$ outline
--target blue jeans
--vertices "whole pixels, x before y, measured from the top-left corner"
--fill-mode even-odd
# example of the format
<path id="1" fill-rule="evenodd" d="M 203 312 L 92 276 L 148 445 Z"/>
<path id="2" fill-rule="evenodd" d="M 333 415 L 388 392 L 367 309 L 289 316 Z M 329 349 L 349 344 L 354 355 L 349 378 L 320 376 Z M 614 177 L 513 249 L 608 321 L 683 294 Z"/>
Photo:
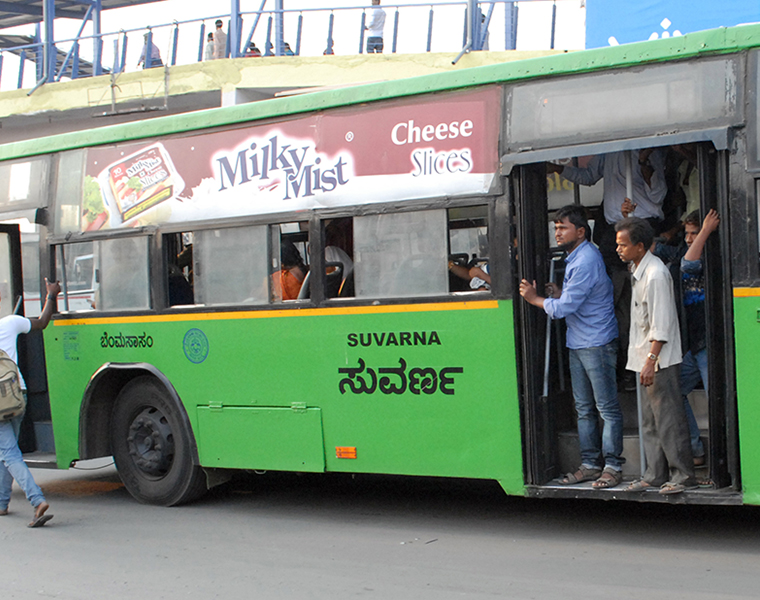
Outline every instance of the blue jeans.
<path id="1" fill-rule="evenodd" d="M 617 349 L 618 341 L 614 340 L 604 346 L 569 350 L 570 373 L 578 421 L 578 430 L 582 465 L 589 468 L 598 468 L 607 467 L 620 471 L 625 460 L 622 456 L 623 448 L 623 418 L 617 395 L 616 370 Z M 603 421 L 603 430 L 600 436 L 599 419 L 600 415 Z"/>
<path id="2" fill-rule="evenodd" d="M 27 498 L 35 508 L 46 499 L 41 490 L 34 480 L 32 475 L 24 461 L 18 445 L 18 436 L 23 415 L 8 421 L 0 421 L 0 510 L 7 509 L 11 496 L 12 483 L 15 479 L 24 492 Z"/>
<path id="3" fill-rule="evenodd" d="M 680 389 L 683 399 L 689 430 L 691 444 L 694 457 L 701 457 L 705 455 L 705 450 L 700 437 L 700 431 L 692 409 L 688 400 L 688 394 L 694 390 L 701 379 L 706 394 L 708 390 L 707 353 L 706 347 L 695 355 L 690 351 L 685 354 L 681 365 L 680 384 Z"/>
<path id="4" fill-rule="evenodd" d="M 382 37 L 373 36 L 367 38 L 367 53 L 382 53 L 384 45 Z"/>

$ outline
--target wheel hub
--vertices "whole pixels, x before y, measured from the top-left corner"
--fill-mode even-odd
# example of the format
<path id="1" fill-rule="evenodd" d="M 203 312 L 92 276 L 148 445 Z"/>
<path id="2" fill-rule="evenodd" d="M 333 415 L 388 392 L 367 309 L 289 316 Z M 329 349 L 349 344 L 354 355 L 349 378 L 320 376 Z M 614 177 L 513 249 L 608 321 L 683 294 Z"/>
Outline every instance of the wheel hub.
<path id="1" fill-rule="evenodd" d="M 127 440 L 129 453 L 138 469 L 149 475 L 156 476 L 162 476 L 169 472 L 174 456 L 174 444 L 172 430 L 165 416 L 158 409 L 151 407 L 146 407 L 136 416 L 129 428 Z"/>

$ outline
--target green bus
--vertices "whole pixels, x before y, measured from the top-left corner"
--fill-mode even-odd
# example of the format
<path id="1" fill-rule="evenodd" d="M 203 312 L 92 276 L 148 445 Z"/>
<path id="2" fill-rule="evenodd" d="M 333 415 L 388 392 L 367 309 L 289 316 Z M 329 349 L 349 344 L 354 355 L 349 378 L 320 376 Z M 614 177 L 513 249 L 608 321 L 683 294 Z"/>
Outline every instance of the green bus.
<path id="1" fill-rule="evenodd" d="M 68 467 L 80 460 L 112 456 L 127 490 L 140 502 L 169 506 L 193 500 L 237 470 L 367 473 L 497 480 L 507 494 L 537 497 L 579 497 L 685 503 L 760 504 L 760 437 L 752 428 L 760 419 L 760 371 L 753 362 L 760 349 L 760 277 L 758 214 L 760 171 L 759 91 L 760 25 L 692 33 L 684 37 L 578 52 L 403 80 L 319 92 L 66 134 L 0 146 L 0 285 L 2 313 L 38 314 L 43 276 L 61 280 L 60 312 L 42 336 L 28 335 L 21 342 L 20 361 L 29 389 L 29 406 L 21 443 L 30 465 Z M 557 484 L 557 476 L 577 465 L 578 445 L 561 323 L 548 328 L 544 314 L 519 299 L 519 279 L 547 281 L 553 210 L 574 201 L 599 216 L 602 184 L 582 189 L 546 172 L 546 161 L 582 161 L 602 153 L 682 145 L 695 149 L 701 210 L 717 209 L 722 217 L 718 234 L 710 237 L 705 254 L 710 392 L 694 391 L 692 400 L 708 453 L 701 488 L 673 497 Z M 624 392 L 626 478 L 640 471 L 635 393 Z M 469 282 L 456 272 L 487 265 L 491 283 Z"/>

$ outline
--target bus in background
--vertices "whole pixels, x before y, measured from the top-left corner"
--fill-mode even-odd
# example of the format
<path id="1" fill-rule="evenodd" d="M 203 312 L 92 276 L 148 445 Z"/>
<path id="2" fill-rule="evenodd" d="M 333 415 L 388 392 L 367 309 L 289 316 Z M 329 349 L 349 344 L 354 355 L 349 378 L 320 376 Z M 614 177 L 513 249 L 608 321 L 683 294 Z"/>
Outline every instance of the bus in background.
<path id="1" fill-rule="evenodd" d="M 10 313 L 7 296 L 39 297 L 41 275 L 56 275 L 63 285 L 58 314 L 43 339 L 28 335 L 20 364 L 30 386 L 29 422 L 23 443 L 30 459 L 66 468 L 76 461 L 113 455 L 126 489 L 141 502 L 170 505 L 191 501 L 238 469 L 418 475 L 497 480 L 508 494 L 718 504 L 760 504 L 760 442 L 753 431 L 756 409 L 760 263 L 758 259 L 759 89 L 760 26 L 743 26 L 654 41 L 261 102 L 92 130 L 86 138 L 69 134 L 0 147 L 0 178 L 14 192 L 0 197 L 2 284 L 11 288 L 0 309 Z M 517 298 L 519 280 L 547 281 L 553 211 L 569 201 L 583 204 L 597 221 L 601 217 L 601 183 L 586 192 L 547 172 L 546 161 L 579 163 L 602 153 L 658 148 L 673 158 L 673 147 L 687 144 L 694 150 L 701 210 L 718 209 L 721 229 L 708 240 L 705 255 L 710 386 L 693 397 L 707 452 L 700 488 L 674 496 L 559 484 L 557 477 L 578 462 L 578 445 L 561 324 L 547 331 L 545 316 Z M 624 392 L 626 480 L 640 474 L 635 393 Z M 18 219 L 37 237 L 37 252 L 22 251 Z M 56 456 L 39 453 L 44 424 L 52 426 Z M 487 278 L 468 279 L 475 265 Z"/>

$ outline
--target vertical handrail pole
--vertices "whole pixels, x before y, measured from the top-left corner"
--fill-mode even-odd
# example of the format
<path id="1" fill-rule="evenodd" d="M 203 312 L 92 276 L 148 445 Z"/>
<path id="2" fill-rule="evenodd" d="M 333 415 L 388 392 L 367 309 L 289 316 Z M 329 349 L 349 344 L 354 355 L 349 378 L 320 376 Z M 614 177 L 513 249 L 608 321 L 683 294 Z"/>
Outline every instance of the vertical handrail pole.
<path id="1" fill-rule="evenodd" d="M 205 34 L 205 21 L 201 23 L 200 32 L 199 44 L 198 53 L 198 62 L 200 62 L 204 59 L 205 39 L 206 35 Z"/>
<path id="2" fill-rule="evenodd" d="M 507 2 L 505 6 L 505 50 L 516 50 L 518 7 L 516 2 Z"/>
<path id="3" fill-rule="evenodd" d="M 230 11 L 230 21 L 228 31 L 228 49 L 229 51 L 227 55 L 231 58 L 236 58 L 240 57 L 240 43 L 241 45 L 240 22 L 241 18 L 240 11 L 240 0 L 231 0 Z"/>
<path id="4" fill-rule="evenodd" d="M 296 56 L 300 56 L 301 41 L 303 24 L 303 13 L 299 13 L 297 31 L 296 45 L 295 54 Z"/>
<path id="5" fill-rule="evenodd" d="M 2 72 L 3 62 L 4 56 L 2 52 L 0 50 L 0 82 L 2 82 Z"/>
<path id="6" fill-rule="evenodd" d="M 27 50 L 23 49 L 20 54 L 19 61 L 19 69 L 18 76 L 17 89 L 21 89 L 23 86 L 24 69 L 26 60 L 26 51 Z"/>
<path id="7" fill-rule="evenodd" d="M 55 70 L 56 52 L 54 41 L 54 32 L 55 4 L 54 0 L 44 0 L 43 9 L 43 18 L 45 33 L 44 45 L 45 67 L 44 79 L 48 82 L 54 81 Z"/>
<path id="8" fill-rule="evenodd" d="M 432 41 L 432 35 L 434 14 L 434 10 L 432 4 L 429 13 L 428 31 L 427 38 L 427 42 L 426 51 L 431 53 Z"/>
<path id="9" fill-rule="evenodd" d="M 273 46 L 271 42 L 272 29 L 273 23 L 273 18 L 271 14 L 268 19 L 267 32 L 265 46 L 265 56 L 273 56 Z"/>
<path id="10" fill-rule="evenodd" d="M 366 28 L 366 11 L 363 10 L 362 12 L 360 24 L 360 35 L 359 50 L 359 54 L 362 54 L 364 50 L 365 26 Z"/>
<path id="11" fill-rule="evenodd" d="M 177 53 L 178 44 L 179 28 L 177 20 L 175 24 L 173 35 L 172 44 L 171 65 L 174 66 L 176 65 Z"/>
<path id="12" fill-rule="evenodd" d="M 94 0 L 94 4 L 89 7 L 88 11 L 92 10 L 91 17 L 93 25 L 93 76 L 99 76 L 103 74 L 102 59 L 103 48 L 102 29 L 101 14 L 102 4 L 102 0 Z"/>
<path id="13" fill-rule="evenodd" d="M 128 40 L 127 33 L 122 30 L 123 32 L 122 45 L 120 67 L 123 73 L 126 69 L 126 61 Z"/>
<path id="14" fill-rule="evenodd" d="M 333 47 L 333 37 L 334 17 L 334 13 L 331 11 L 329 19 L 327 40 L 326 51 L 324 51 L 328 54 L 332 54 L 334 52 Z"/>
<path id="15" fill-rule="evenodd" d="M 43 53 L 44 53 L 44 48 L 41 35 L 41 27 L 40 23 L 37 23 L 35 29 L 35 35 L 34 58 L 36 70 L 36 80 L 39 81 L 44 77 L 44 71 L 45 65 Z"/>
<path id="16" fill-rule="evenodd" d="M 467 42 L 468 36 L 468 8 L 465 8 L 464 22 L 463 37 L 462 45 L 465 46 Z"/>
<path id="17" fill-rule="evenodd" d="M 557 11 L 556 0 L 552 6 L 552 17 L 551 34 L 551 38 L 550 49 L 555 49 L 555 43 L 556 21 L 556 17 Z"/>
<path id="18" fill-rule="evenodd" d="M 395 13 L 394 22 L 394 28 L 392 48 L 392 53 L 396 53 L 397 47 L 398 34 L 399 18 L 399 9 L 397 8 Z"/>
<path id="19" fill-rule="evenodd" d="M 275 55 L 280 56 L 284 55 L 284 9 L 283 4 L 284 0 L 275 0 Z"/>
<path id="20" fill-rule="evenodd" d="M 117 73 L 120 71 L 119 58 L 119 42 L 118 37 L 113 40 L 113 50 L 114 60 L 112 68 L 112 73 Z"/>
<path id="21" fill-rule="evenodd" d="M 58 245 L 60 258 L 61 272 L 61 277 L 62 289 L 64 301 L 64 311 L 69 312 L 68 285 L 66 267 L 64 244 Z"/>

